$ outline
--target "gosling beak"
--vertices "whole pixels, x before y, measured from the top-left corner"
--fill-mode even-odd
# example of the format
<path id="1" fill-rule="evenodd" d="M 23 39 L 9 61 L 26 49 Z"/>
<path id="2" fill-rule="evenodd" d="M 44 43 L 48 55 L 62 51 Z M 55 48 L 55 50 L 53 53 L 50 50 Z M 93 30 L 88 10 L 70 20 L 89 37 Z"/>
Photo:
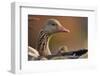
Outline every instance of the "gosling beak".
<path id="1" fill-rule="evenodd" d="M 62 26 L 59 27 L 59 32 L 69 32 L 71 31 Z"/>

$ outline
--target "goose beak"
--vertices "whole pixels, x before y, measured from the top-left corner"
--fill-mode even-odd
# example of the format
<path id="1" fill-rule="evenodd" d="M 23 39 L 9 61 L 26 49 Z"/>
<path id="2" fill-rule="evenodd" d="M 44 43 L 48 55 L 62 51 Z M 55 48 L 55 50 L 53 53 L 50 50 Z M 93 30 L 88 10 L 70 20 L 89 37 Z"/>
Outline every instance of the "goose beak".
<path id="1" fill-rule="evenodd" d="M 62 26 L 59 27 L 59 32 L 69 32 L 71 31 Z"/>

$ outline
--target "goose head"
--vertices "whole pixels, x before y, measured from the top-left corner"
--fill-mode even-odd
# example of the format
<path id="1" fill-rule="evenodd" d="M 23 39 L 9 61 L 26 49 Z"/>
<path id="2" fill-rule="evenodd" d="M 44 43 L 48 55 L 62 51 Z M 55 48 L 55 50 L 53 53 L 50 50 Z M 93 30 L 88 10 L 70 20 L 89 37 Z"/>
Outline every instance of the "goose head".
<path id="1" fill-rule="evenodd" d="M 71 32 L 69 30 L 64 27 L 63 26 L 57 19 L 48 19 L 44 25 L 43 30 L 46 32 L 50 35 L 55 34 L 53 33 L 66 32 Z"/>

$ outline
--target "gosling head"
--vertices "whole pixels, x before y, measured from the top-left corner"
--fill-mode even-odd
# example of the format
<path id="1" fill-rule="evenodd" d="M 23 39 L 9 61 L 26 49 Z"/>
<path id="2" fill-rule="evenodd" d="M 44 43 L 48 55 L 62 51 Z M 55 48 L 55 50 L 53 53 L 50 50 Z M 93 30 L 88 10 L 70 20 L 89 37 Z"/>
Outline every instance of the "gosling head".
<path id="1" fill-rule="evenodd" d="M 64 27 L 63 28 L 63 24 L 62 26 L 61 24 L 58 20 L 54 19 L 51 19 L 47 20 L 43 28 L 43 30 L 49 34 L 49 35 L 60 32 L 71 32 L 69 30 Z"/>
<path id="2" fill-rule="evenodd" d="M 68 47 L 65 45 L 61 46 L 60 46 L 58 50 L 58 53 L 56 54 L 66 53 L 64 52 L 69 52 Z"/>

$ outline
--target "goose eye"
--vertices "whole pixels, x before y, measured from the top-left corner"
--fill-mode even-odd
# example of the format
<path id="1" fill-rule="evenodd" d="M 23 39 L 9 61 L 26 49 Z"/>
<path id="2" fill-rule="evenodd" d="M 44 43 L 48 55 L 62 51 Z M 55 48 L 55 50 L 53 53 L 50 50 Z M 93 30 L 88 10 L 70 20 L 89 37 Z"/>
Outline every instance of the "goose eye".
<path id="1" fill-rule="evenodd" d="M 57 25 L 53 23 L 52 26 L 56 26 Z"/>

